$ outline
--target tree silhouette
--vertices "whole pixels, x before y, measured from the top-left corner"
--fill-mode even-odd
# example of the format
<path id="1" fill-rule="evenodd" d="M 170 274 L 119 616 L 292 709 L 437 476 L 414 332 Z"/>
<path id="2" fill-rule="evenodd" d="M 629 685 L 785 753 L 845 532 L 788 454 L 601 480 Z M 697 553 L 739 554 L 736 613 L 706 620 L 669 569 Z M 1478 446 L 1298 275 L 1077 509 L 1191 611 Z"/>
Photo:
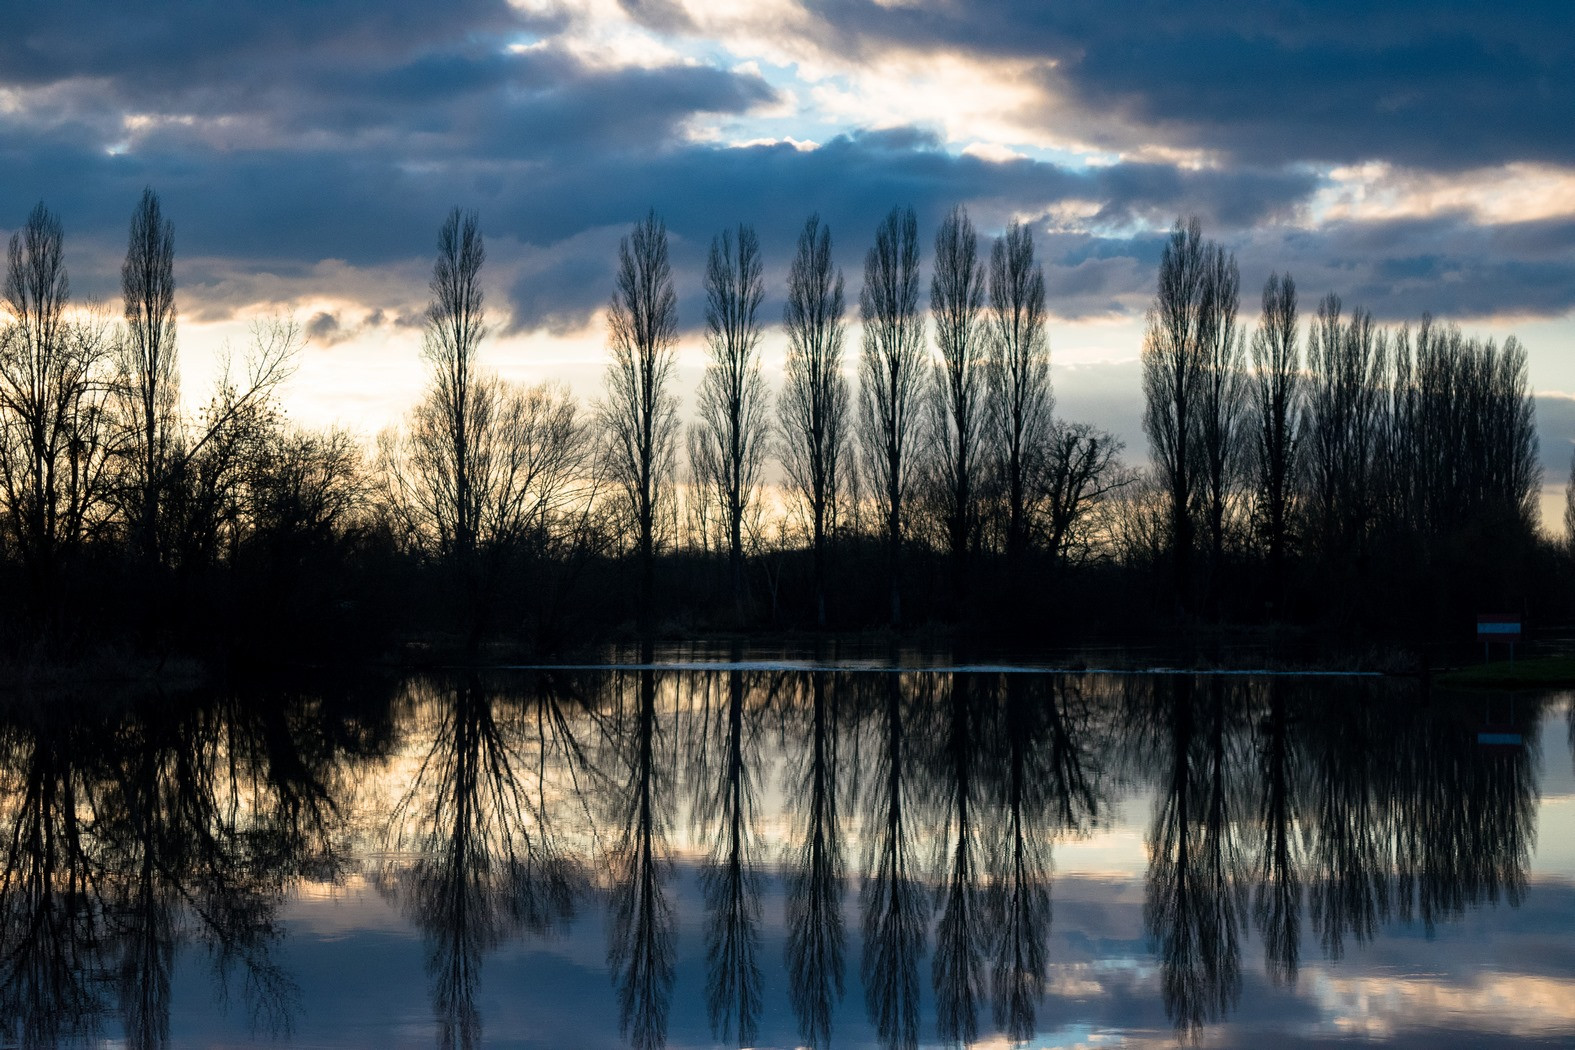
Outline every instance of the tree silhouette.
<path id="1" fill-rule="evenodd" d="M 830 231 L 812 215 L 801 232 L 790 272 L 783 320 L 789 342 L 782 394 L 778 402 L 783 468 L 808 520 L 814 563 L 816 625 L 826 626 L 827 556 L 831 533 L 836 529 L 846 435 L 848 391 L 842 372 L 843 316 L 843 281 L 841 271 L 832 264 Z"/>
<path id="2" fill-rule="evenodd" d="M 1234 256 L 1215 243 L 1207 249 L 1204 267 L 1201 309 L 1202 374 L 1198 400 L 1198 453 L 1209 542 L 1211 603 L 1215 599 L 1224 551 L 1227 513 L 1240 470 L 1242 431 L 1248 394 L 1243 362 L 1243 337 L 1238 328 L 1239 275 Z"/>
<path id="3" fill-rule="evenodd" d="M 1309 513 L 1317 547 L 1327 558 L 1343 558 L 1365 546 L 1375 508 L 1372 487 L 1384 359 L 1370 313 L 1357 309 L 1346 322 L 1339 297 L 1331 293 L 1320 302 L 1317 318 L 1309 330 L 1307 361 L 1309 383 L 1304 425 L 1309 475 Z"/>
<path id="4" fill-rule="evenodd" d="M 976 534 L 985 406 L 984 372 L 987 333 L 983 314 L 986 287 L 984 266 L 978 258 L 977 236 L 964 208 L 958 206 L 945 218 L 936 235 L 930 306 L 940 358 L 935 367 L 932 407 L 933 455 L 939 473 L 937 491 L 943 510 L 953 574 L 954 597 L 963 598 L 969 573 L 967 558 Z"/>
<path id="5" fill-rule="evenodd" d="M 875 245 L 867 253 L 860 299 L 863 334 L 860 373 L 859 415 L 864 464 L 884 519 L 891 621 L 894 626 L 901 623 L 900 565 L 904 523 L 904 500 L 909 496 L 916 470 L 915 455 L 924 350 L 924 321 L 919 309 L 919 255 L 916 218 L 912 208 L 894 208 L 877 229 Z"/>
<path id="6" fill-rule="evenodd" d="M 989 275 L 989 353 L 986 370 L 989 405 L 988 418 L 995 461 L 1006 502 L 1006 553 L 1011 577 L 1018 580 L 1029 541 L 1034 478 L 1039 474 L 1038 458 L 1051 433 L 1054 403 L 1050 380 L 1050 353 L 1045 327 L 1046 308 L 1043 269 L 1034 256 L 1032 233 L 1027 226 L 1014 222 L 992 246 Z"/>
<path id="7" fill-rule="evenodd" d="M 121 401 L 120 413 L 129 435 L 125 457 L 127 465 L 123 488 L 135 548 L 151 566 L 161 561 L 159 517 L 161 497 L 179 435 L 175 289 L 173 273 L 173 224 L 163 216 L 159 196 L 147 187 L 132 217 L 121 283 L 125 320 L 117 387 Z"/>
<path id="8" fill-rule="evenodd" d="M 1166 497 L 1176 599 L 1185 611 L 1191 607 L 1191 558 L 1194 541 L 1193 509 L 1198 468 L 1196 433 L 1203 372 L 1203 348 L 1207 333 L 1204 307 L 1208 248 L 1203 240 L 1200 222 L 1195 217 L 1183 225 L 1179 218 L 1162 253 L 1155 301 L 1149 310 L 1142 352 L 1143 383 L 1146 402 L 1143 425 L 1150 442 L 1155 471 Z"/>
<path id="9" fill-rule="evenodd" d="M 1259 533 L 1267 543 L 1271 593 L 1278 615 L 1283 615 L 1286 556 L 1301 467 L 1302 443 L 1301 417 L 1302 377 L 1300 362 L 1296 288 L 1291 276 L 1273 273 L 1263 288 L 1261 319 L 1252 339 L 1251 426 L 1250 460 L 1255 490 L 1255 517 Z"/>
<path id="10" fill-rule="evenodd" d="M 0 495 L 4 502 L 6 532 L 25 569 L 34 610 L 48 624 L 55 604 L 60 560 L 80 547 L 108 494 L 111 439 L 105 405 L 109 389 L 110 343 L 101 320 L 68 318 L 69 282 L 63 259 L 63 230 L 57 217 L 40 202 L 10 239 L 1 304 L 11 317 L 0 329 Z"/>
<path id="11" fill-rule="evenodd" d="M 1565 491 L 1565 501 L 1562 521 L 1564 529 L 1564 538 L 1571 550 L 1575 552 L 1575 452 L 1572 452 L 1570 472 Z"/>
<path id="12" fill-rule="evenodd" d="M 639 615 L 642 628 L 648 631 L 653 622 L 655 556 L 661 503 L 668 498 L 677 431 L 676 398 L 667 390 L 673 368 L 677 321 L 676 295 L 673 289 L 665 224 L 652 212 L 620 242 L 616 290 L 608 311 L 609 338 L 612 357 L 606 376 L 606 399 L 602 405 L 603 423 L 609 434 L 611 475 L 622 488 L 636 539 L 639 578 Z"/>
<path id="13" fill-rule="evenodd" d="M 706 272 L 708 363 L 698 392 L 698 443 L 707 453 L 697 458 L 695 474 L 704 499 L 720 508 L 727 533 L 729 571 L 736 621 L 745 620 L 744 538 L 747 518 L 757 510 L 759 479 L 767 443 L 766 396 L 761 378 L 758 350 L 761 333 L 756 314 L 764 293 L 759 246 L 753 227 L 740 223 L 735 234 L 725 230 L 712 241 Z"/>

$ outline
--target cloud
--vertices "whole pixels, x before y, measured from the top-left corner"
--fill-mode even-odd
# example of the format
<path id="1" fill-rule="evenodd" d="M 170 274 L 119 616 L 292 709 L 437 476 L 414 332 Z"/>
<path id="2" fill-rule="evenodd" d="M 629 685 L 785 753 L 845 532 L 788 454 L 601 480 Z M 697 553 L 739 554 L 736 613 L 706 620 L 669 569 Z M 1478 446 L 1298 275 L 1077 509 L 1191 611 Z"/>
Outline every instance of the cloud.
<path id="1" fill-rule="evenodd" d="M 961 153 L 929 127 L 838 127 L 809 149 L 788 133 L 740 145 L 705 138 L 717 121 L 749 121 L 790 95 L 781 72 L 725 54 L 726 40 L 695 43 L 703 17 L 675 0 L 627 0 L 619 32 L 647 33 L 644 61 L 597 51 L 582 14 L 530 14 L 503 2 L 471 0 L 438 8 L 411 0 L 285 6 L 124 4 L 105 11 L 79 0 L 22 10 L 0 40 L 0 200 L 12 202 L 0 225 L 14 225 L 41 196 L 63 217 L 77 286 L 113 296 L 129 212 L 145 184 L 156 188 L 175 223 L 183 316 L 214 320 L 261 303 L 308 301 L 323 342 L 343 339 L 370 311 L 417 317 L 438 223 L 453 204 L 479 209 L 492 252 L 487 272 L 512 330 L 578 331 L 606 304 L 619 237 L 652 206 L 669 222 L 684 325 L 699 325 L 703 252 L 713 233 L 738 220 L 756 224 L 766 254 L 769 295 L 778 297 L 796 233 L 811 211 L 828 221 L 851 289 L 876 222 L 893 204 L 915 205 L 926 241 L 947 208 L 963 201 L 986 232 L 1021 217 L 1034 222 L 1058 319 L 1138 316 L 1151 293 L 1163 232 L 1175 216 L 1195 214 L 1239 255 L 1247 304 L 1270 269 L 1292 271 L 1310 302 L 1329 289 L 1385 318 L 1561 315 L 1575 305 L 1575 220 L 1489 221 L 1462 208 L 1396 216 L 1319 217 L 1333 176 L 1309 161 L 1380 155 L 1408 165 L 1495 164 L 1511 157 L 1564 157 L 1575 138 L 1547 132 L 1550 109 L 1566 102 L 1571 48 L 1566 8 L 1538 3 L 1487 16 L 1459 4 L 1392 6 L 1377 14 L 1283 5 L 1270 13 L 1210 1 L 1179 12 L 1150 0 L 1093 5 L 826 2 L 772 23 L 783 37 L 796 32 L 847 69 L 864 57 L 895 50 L 1023 61 L 1038 74 L 1045 104 L 1033 119 L 1141 149 L 1127 157 L 1021 156 L 987 143 Z M 1181 148 L 1211 150 L 1227 159 L 1201 163 Z M 780 298 L 770 298 L 761 316 L 780 316 Z"/>
<path id="2" fill-rule="evenodd" d="M 1568 134 L 1568 114 L 1575 110 L 1575 11 L 1558 0 L 1535 0 L 1505 9 L 1458 0 L 1408 0 L 1380 5 L 1302 0 L 1246 7 L 1217 0 L 1180 7 L 1157 0 L 1044 4 L 1026 0 L 964 5 L 945 0 L 890 4 L 869 0 L 833 0 L 815 5 L 809 32 L 822 51 L 854 62 L 891 49 L 973 55 L 982 62 L 1024 58 L 1039 63 L 1046 103 L 1041 109 L 1046 127 L 1071 124 L 1088 140 L 1127 150 L 1156 142 L 1203 149 L 1252 163 L 1341 162 L 1380 159 L 1441 170 L 1516 160 L 1575 162 L 1575 138 Z"/>
<path id="3" fill-rule="evenodd" d="M 7 14 L 7 33 L 0 40 L 0 74 L 7 83 L 33 86 L 71 80 L 108 80 L 136 90 L 139 98 L 192 96 L 224 84 L 233 86 L 289 86 L 280 74 L 304 68 L 349 70 L 384 66 L 405 56 L 476 38 L 549 32 L 564 25 L 562 17 L 531 15 L 502 0 L 453 0 L 438 7 L 416 0 L 331 0 L 310 4 L 201 4 L 135 0 L 106 7 L 91 0 L 58 0 L 49 4 L 27 5 Z"/>
<path id="4" fill-rule="evenodd" d="M 513 326 L 563 331 L 576 327 L 607 301 L 617 236 L 587 236 L 596 230 L 624 228 L 655 206 L 676 237 L 700 250 L 728 222 L 752 221 L 782 268 L 803 218 L 817 210 L 833 229 L 844 267 L 856 282 L 866 242 L 879 218 L 895 204 L 913 204 L 927 232 L 954 203 L 967 201 L 986 230 L 1024 209 L 1042 213 L 1070 200 L 1100 200 L 1096 225 L 1124 227 L 1196 212 L 1217 223 L 1246 224 L 1295 210 L 1319 185 L 1306 173 L 1275 171 L 1188 171 L 1147 164 L 1076 170 L 1026 158 L 999 162 L 949 153 L 931 135 L 911 128 L 840 136 L 814 150 L 783 143 L 736 147 L 691 143 L 650 150 L 611 150 L 594 145 L 551 150 L 522 159 L 478 158 L 471 153 L 415 165 L 403 157 L 333 147 L 229 153 L 194 144 L 151 143 L 124 157 L 93 150 L 59 133 L 25 139 L 0 135 L 0 199 L 27 200 L 44 191 L 73 236 L 79 231 L 108 245 L 122 238 L 131 205 L 144 184 L 158 188 L 176 225 L 177 253 L 241 259 L 278 276 L 303 271 L 328 257 L 363 267 L 430 257 L 436 224 L 453 202 L 480 209 L 487 235 L 562 252 L 548 259 L 536 254 L 512 288 Z M 590 77 L 582 94 L 609 106 L 625 95 L 644 95 L 648 112 L 679 113 L 714 94 L 678 91 L 670 109 L 652 84 L 670 84 L 665 75 L 642 74 L 638 84 L 602 94 L 605 78 Z M 1099 301 L 1082 312 L 1107 312 L 1111 303 L 1102 284 Z M 415 216 L 428 216 L 428 226 L 411 226 Z M 705 71 L 708 81 L 731 75 Z"/>
<path id="5" fill-rule="evenodd" d="M 1562 485 L 1571 475 L 1572 457 L 1575 453 L 1575 395 L 1563 394 L 1538 394 L 1535 399 L 1535 408 L 1541 467 L 1544 485 Z"/>
<path id="6" fill-rule="evenodd" d="M 1575 307 L 1575 222 L 1564 219 L 1480 225 L 1464 215 L 1446 213 L 1425 218 L 1331 223 L 1313 229 L 1257 231 L 1242 239 L 1239 249 L 1245 301 L 1257 302 L 1245 290 L 1256 290 L 1271 270 L 1291 271 L 1305 300 L 1313 302 L 1326 291 L 1336 291 L 1348 304 L 1365 306 L 1383 321 L 1415 320 L 1425 313 L 1462 320 L 1519 315 L 1557 316 Z"/>
<path id="7" fill-rule="evenodd" d="M 584 229 L 615 228 L 620 232 L 652 206 L 686 247 L 674 253 L 680 272 L 680 302 L 697 303 L 703 247 L 727 224 L 745 220 L 757 226 L 768 263 L 784 275 L 798 230 L 809 214 L 818 212 L 832 230 L 838 259 L 853 289 L 861 278 L 863 256 L 878 221 L 894 205 L 913 205 L 918 213 L 925 255 L 939 219 L 957 202 L 968 202 L 981 229 L 999 228 L 1017 208 L 1047 209 L 1062 201 L 1092 197 L 1104 201 L 1102 222 L 1117 224 L 1187 212 L 1260 217 L 1292 208 L 1316 188 L 1312 177 L 1278 172 L 1178 172 L 1147 165 L 1074 171 L 1041 161 L 1017 160 L 1002 163 L 945 152 L 932 138 L 910 129 L 839 137 L 817 149 L 805 150 L 786 143 L 733 148 L 694 147 L 651 157 L 596 158 L 589 169 L 572 165 L 541 170 L 530 199 L 498 203 L 505 228 L 525 231 L 533 242 L 574 241 L 556 268 L 537 268 L 515 294 L 516 325 L 572 329 L 605 303 L 612 286 L 615 239 L 585 241 Z M 1075 314 L 1103 314 L 1115 308 L 1111 298 L 1132 287 L 1085 275 L 1078 301 L 1060 304 Z M 1132 260 L 1118 259 L 1095 267 L 1134 277 Z M 780 316 L 780 300 L 768 300 L 762 316 Z M 784 284 L 767 273 L 772 296 Z M 700 323 L 698 307 L 692 308 L 688 323 Z M 584 254 L 592 243 L 597 256 Z"/>

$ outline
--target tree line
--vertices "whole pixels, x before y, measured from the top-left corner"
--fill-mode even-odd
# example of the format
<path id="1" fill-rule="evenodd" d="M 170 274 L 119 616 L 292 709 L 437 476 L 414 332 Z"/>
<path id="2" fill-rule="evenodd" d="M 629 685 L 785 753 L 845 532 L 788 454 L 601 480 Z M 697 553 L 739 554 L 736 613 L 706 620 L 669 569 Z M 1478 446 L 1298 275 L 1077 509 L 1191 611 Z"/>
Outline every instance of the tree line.
<path id="1" fill-rule="evenodd" d="M 1236 259 L 1192 221 L 1178 221 L 1163 250 L 1141 355 L 1150 470 L 1129 467 L 1113 435 L 1055 414 L 1045 276 L 1029 227 L 1015 223 L 986 246 L 961 205 L 945 216 L 933 238 L 926 309 L 921 297 L 923 257 L 914 209 L 895 207 L 878 225 L 860 276 L 857 355 L 848 343 L 851 310 L 826 223 L 811 215 L 795 240 L 781 322 L 788 348 L 780 392 L 767 389 L 761 366 L 766 280 L 760 239 L 747 223 L 719 232 L 708 247 L 704 281 L 707 364 L 685 425 L 674 375 L 679 322 L 666 227 L 653 211 L 621 241 L 607 319 L 608 362 L 602 398 L 582 405 L 561 385 L 510 383 L 485 365 L 484 240 L 476 214 L 453 209 L 440 228 L 422 344 L 429 380 L 419 403 L 368 450 L 351 432 L 294 427 L 278 400 L 306 341 L 289 317 L 258 322 L 241 363 L 228 362 L 196 415 L 182 410 L 171 223 L 151 189 L 133 211 L 121 284 L 123 312 L 71 307 L 60 220 L 40 203 L 9 241 L 0 346 L 0 559 L 7 579 L 4 634 L 14 648 L 55 651 L 113 639 L 164 653 L 205 641 L 342 649 L 397 639 L 469 648 L 498 641 L 547 648 L 619 634 L 784 628 L 977 627 L 1043 643 L 1077 628 L 1115 633 L 1203 624 L 1329 624 L 1347 615 L 1329 596 L 1383 595 L 1362 614 L 1373 624 L 1429 609 L 1425 631 L 1472 603 L 1539 603 L 1565 562 L 1534 528 L 1539 474 L 1524 348 L 1469 339 L 1451 324 L 1386 329 L 1330 293 L 1304 327 L 1292 277 L 1271 275 L 1253 331 L 1240 318 Z"/>
<path id="2" fill-rule="evenodd" d="M 1346 311 L 1338 294 L 1325 294 L 1302 335 L 1296 284 L 1289 274 L 1272 273 L 1263 286 L 1259 321 L 1250 336 L 1238 320 L 1240 273 L 1231 252 L 1203 237 L 1197 219 L 1177 223 L 1163 251 L 1142 353 L 1146 432 L 1151 444 L 1147 521 L 1136 539 L 1155 563 L 1168 563 L 1169 590 L 1180 610 L 1208 614 L 1246 598 L 1299 615 L 1326 613 L 1335 605 L 1374 600 L 1378 616 L 1415 618 L 1440 609 L 1461 623 L 1485 602 L 1523 611 L 1535 595 L 1526 575 L 1538 562 L 1537 504 L 1541 475 L 1526 352 L 1512 335 L 1504 343 L 1468 338 L 1455 326 L 1424 316 L 1418 326 L 1380 327 L 1365 309 Z"/>

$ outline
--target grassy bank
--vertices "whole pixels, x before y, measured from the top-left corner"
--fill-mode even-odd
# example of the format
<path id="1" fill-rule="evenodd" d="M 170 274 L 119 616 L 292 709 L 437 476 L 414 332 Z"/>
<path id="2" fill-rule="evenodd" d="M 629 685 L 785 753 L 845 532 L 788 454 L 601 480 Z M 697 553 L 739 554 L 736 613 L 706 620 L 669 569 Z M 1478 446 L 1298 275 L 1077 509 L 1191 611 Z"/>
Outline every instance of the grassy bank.
<path id="1" fill-rule="evenodd" d="M 1455 687 L 1490 689 L 1522 689 L 1575 688 L 1575 656 L 1557 655 L 1497 661 L 1457 669 L 1437 675 L 1436 681 L 1440 684 Z"/>

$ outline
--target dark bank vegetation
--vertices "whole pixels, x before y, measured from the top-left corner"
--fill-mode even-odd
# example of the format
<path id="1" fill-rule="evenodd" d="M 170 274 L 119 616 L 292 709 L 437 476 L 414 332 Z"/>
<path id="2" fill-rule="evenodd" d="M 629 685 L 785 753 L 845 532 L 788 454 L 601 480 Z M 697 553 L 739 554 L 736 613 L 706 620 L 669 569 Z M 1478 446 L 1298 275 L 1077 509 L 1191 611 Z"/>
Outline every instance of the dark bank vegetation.
<path id="1" fill-rule="evenodd" d="M 1512 660 L 1499 659 L 1456 668 L 1439 677 L 1439 682 L 1450 687 L 1499 690 L 1568 689 L 1575 688 L 1575 658 L 1567 655 L 1540 655 Z"/>
<path id="2" fill-rule="evenodd" d="M 476 215 L 453 211 L 440 229 L 422 352 L 430 376 L 424 397 L 369 450 L 359 436 L 292 425 L 278 397 L 305 343 L 288 317 L 256 323 L 250 345 L 202 398 L 180 390 L 173 227 L 150 190 L 132 215 L 118 312 L 71 299 L 61 222 L 41 203 L 9 241 L 0 332 L 0 639 L 14 662 L 70 661 L 109 651 L 150 659 L 360 659 L 406 653 L 543 652 L 620 638 L 803 631 L 932 630 L 1001 647 L 1044 648 L 1090 640 L 1271 635 L 1316 644 L 1413 646 L 1468 640 L 1475 611 L 1521 612 L 1533 626 L 1570 615 L 1571 547 L 1538 533 L 1539 468 L 1525 351 L 1514 338 L 1483 342 L 1434 319 L 1388 328 L 1331 292 L 1306 310 L 1290 275 L 1270 275 L 1254 318 L 1232 252 L 1179 221 L 1164 248 L 1141 354 L 1148 460 L 1058 406 L 1050 383 L 1050 298 L 1029 228 L 1016 224 L 985 246 L 961 206 L 943 220 L 927 259 L 912 209 L 895 208 L 880 224 L 865 259 L 853 321 L 827 226 L 811 216 L 792 250 L 782 323 L 788 351 L 779 391 L 761 373 L 767 249 L 747 223 L 717 234 L 705 262 L 707 368 L 688 397 L 673 381 L 679 318 L 666 227 L 653 212 L 621 244 L 608 318 L 605 396 L 587 406 L 558 385 L 510 383 L 487 366 L 483 238 Z"/>

